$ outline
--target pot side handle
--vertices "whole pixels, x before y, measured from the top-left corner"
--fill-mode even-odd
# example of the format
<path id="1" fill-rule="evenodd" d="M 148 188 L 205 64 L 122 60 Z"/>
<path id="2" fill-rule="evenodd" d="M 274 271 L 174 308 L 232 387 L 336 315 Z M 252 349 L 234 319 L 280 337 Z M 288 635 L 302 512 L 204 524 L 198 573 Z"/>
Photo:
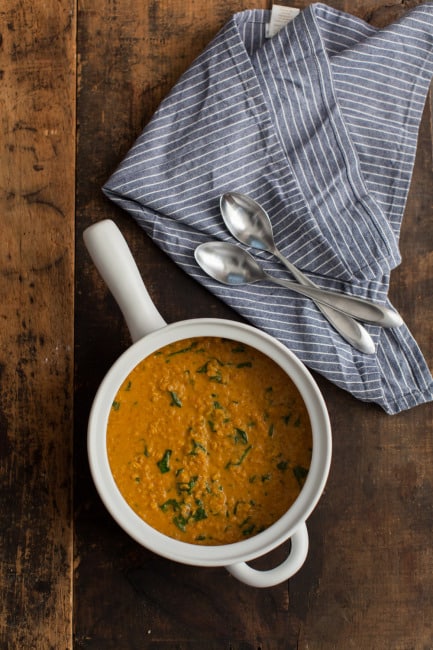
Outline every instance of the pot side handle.
<path id="1" fill-rule="evenodd" d="M 240 562 L 232 565 L 226 566 L 227 571 L 242 582 L 250 586 L 262 588 L 271 587 L 279 584 L 285 581 L 294 575 L 303 565 L 307 556 L 309 544 L 308 532 L 305 523 L 302 523 L 292 536 L 290 553 L 284 562 L 272 569 L 263 571 L 257 570 L 251 567 L 245 562 Z"/>
<path id="2" fill-rule="evenodd" d="M 136 342 L 150 332 L 164 327 L 166 323 L 157 310 L 144 284 L 137 266 L 126 241 L 116 224 L 112 220 L 108 219 L 96 223 L 86 229 L 83 234 L 84 243 L 94 263 L 115 299 L 123 314 L 133 341 Z"/>

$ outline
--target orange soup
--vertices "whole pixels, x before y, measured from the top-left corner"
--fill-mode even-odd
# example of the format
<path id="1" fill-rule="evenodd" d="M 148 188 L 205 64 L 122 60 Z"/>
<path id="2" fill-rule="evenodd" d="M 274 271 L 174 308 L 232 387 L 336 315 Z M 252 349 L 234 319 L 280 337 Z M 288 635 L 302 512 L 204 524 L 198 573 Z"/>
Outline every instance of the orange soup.
<path id="1" fill-rule="evenodd" d="M 284 514 L 297 497 L 307 475 L 311 457 L 312 440 L 310 423 L 305 405 L 297 389 L 282 369 L 265 355 L 251 347 L 234 341 L 212 337 L 199 337 L 172 343 L 152 354 L 135 367 L 121 386 L 112 405 L 107 428 L 107 451 L 112 474 L 122 495 L 136 513 L 154 528 L 171 537 L 190 543 L 213 545 L 237 542 L 264 530 Z"/>

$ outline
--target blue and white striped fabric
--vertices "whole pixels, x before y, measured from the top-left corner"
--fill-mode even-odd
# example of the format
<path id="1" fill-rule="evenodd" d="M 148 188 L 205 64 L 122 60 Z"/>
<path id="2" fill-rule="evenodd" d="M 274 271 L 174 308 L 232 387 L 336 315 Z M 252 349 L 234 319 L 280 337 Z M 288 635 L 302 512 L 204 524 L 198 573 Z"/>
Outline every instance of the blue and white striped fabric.
<path id="1" fill-rule="evenodd" d="M 271 12 L 255 10 L 236 13 L 173 88 L 104 189 L 108 196 L 131 214 L 155 242 L 186 271 L 258 327 L 277 337 L 301 358 L 305 364 L 363 401 L 378 403 L 387 413 L 395 413 L 433 399 L 433 380 L 419 348 L 405 325 L 391 330 L 367 326 L 378 348 L 375 355 L 360 354 L 340 338 L 311 301 L 279 287 L 265 283 L 227 288 L 203 275 L 192 255 L 197 244 L 214 239 L 234 241 L 224 227 L 219 211 L 219 195 L 230 190 L 245 193 L 262 203 L 270 215 L 278 245 L 285 255 L 321 285 L 386 303 L 391 269 L 400 262 L 398 238 L 415 156 L 418 129 L 433 70 L 433 2 L 416 7 L 391 26 L 379 30 L 354 17 L 321 4 L 311 4 L 273 38 L 265 39 L 265 27 Z M 261 263 L 272 274 L 287 277 L 289 273 L 267 253 L 257 253 Z"/>

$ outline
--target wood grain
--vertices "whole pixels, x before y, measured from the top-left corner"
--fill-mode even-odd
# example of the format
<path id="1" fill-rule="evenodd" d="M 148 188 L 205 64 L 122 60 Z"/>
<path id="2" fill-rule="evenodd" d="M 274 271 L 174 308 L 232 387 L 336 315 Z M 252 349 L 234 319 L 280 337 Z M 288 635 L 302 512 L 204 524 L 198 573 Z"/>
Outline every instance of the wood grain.
<path id="1" fill-rule="evenodd" d="M 391 418 L 372 405 L 363 404 L 317 376 L 330 412 L 334 441 L 332 470 L 324 495 L 308 523 L 311 547 L 305 566 L 289 583 L 261 591 L 244 586 L 222 569 L 201 569 L 172 563 L 135 544 L 111 519 L 98 497 L 90 476 L 86 451 L 87 418 L 94 393 L 108 368 L 129 344 L 129 335 L 118 309 L 90 261 L 82 242 L 82 229 L 98 219 L 113 218 L 124 233 L 156 305 L 168 322 L 203 316 L 240 318 L 176 267 L 127 216 L 104 198 L 100 189 L 171 87 L 234 11 L 271 6 L 267 0 L 149 0 L 139 3 L 132 0 L 12 0 L 1 9 L 0 68 L 0 225 L 0 648 L 154 650 L 347 650 L 422 650 L 433 647 L 433 506 L 433 406 L 428 404 Z M 391 299 L 403 315 L 427 359 L 433 366 L 433 231 L 431 224 L 433 193 L 431 98 L 422 121 L 415 169 L 401 236 L 402 265 L 391 274 Z M 395 20 L 418 1 L 333 0 L 330 4 L 381 26 Z M 287 544 L 256 564 L 263 567 L 278 563 L 288 551 Z M 301 8 L 310 2 L 295 0 L 292 4 Z"/>
<path id="2" fill-rule="evenodd" d="M 432 612 L 432 552 L 421 544 L 428 538 L 432 512 L 427 500 L 432 477 L 428 466 L 417 466 L 416 458 L 431 458 L 432 413 L 431 406 L 422 407 L 392 419 L 374 407 L 363 405 L 319 378 L 331 412 L 335 442 L 334 461 L 328 488 L 309 524 L 312 548 L 305 567 L 289 584 L 258 592 L 237 583 L 221 570 L 204 570 L 172 564 L 139 548 L 115 527 L 92 494 L 91 482 L 85 469 L 79 478 L 79 503 L 86 504 L 77 517 L 79 561 L 76 578 L 75 629 L 78 646 L 88 648 L 140 647 L 142 633 L 147 648 L 286 648 L 319 649 L 425 648 L 433 641 L 432 629 L 424 612 Z M 118 33 L 111 51 L 102 56 L 97 47 L 82 51 L 88 81 L 83 82 L 78 105 L 79 115 L 95 111 L 96 119 L 108 97 L 96 88 L 94 76 L 110 76 L 111 129 L 100 123 L 97 139 L 89 132 L 80 144 L 79 157 L 98 173 L 97 184 L 101 186 L 182 71 L 232 12 L 252 5 L 224 4 L 224 16 L 219 2 L 208 3 L 206 15 L 200 16 L 194 3 L 170 3 L 166 13 L 149 8 L 152 18 L 140 14 L 139 40 L 130 40 L 127 1 L 104 12 L 107 27 L 116 23 Z M 91 203 L 78 210 L 79 223 L 109 216 L 115 219 L 125 233 L 154 300 L 167 321 L 210 314 L 233 317 L 228 310 L 182 274 L 123 214 L 84 187 L 80 199 Z M 433 359 L 430 305 L 415 301 L 414 289 L 421 286 L 424 297 L 430 295 L 429 260 L 417 265 L 416 243 L 421 235 L 426 252 L 432 250 L 432 237 L 427 225 L 431 218 L 431 184 L 430 137 L 427 112 L 424 119 L 415 182 L 423 187 L 410 197 L 401 244 L 405 260 L 392 285 L 392 297 L 410 322 L 428 358 Z M 85 354 L 77 356 L 78 376 L 88 366 L 87 357 L 96 347 L 105 363 L 83 382 L 82 393 L 88 398 L 111 363 L 128 344 L 128 335 L 117 310 L 84 254 L 81 277 L 92 290 L 92 314 Z M 379 25 L 398 18 L 408 7 L 403 3 L 335 2 L 336 7 L 349 10 Z M 103 613 L 97 621 L 89 604 L 98 599 Z M 166 23 L 168 14 L 177 26 L 173 32 Z M 412 226 L 416 213 L 423 222 Z M 90 310 L 83 301 L 83 316 Z M 97 140 L 98 153 L 92 154 Z"/>
<path id="3" fill-rule="evenodd" d="M 75 146 L 75 23 L 73 2 L 66 0 L 29 3 L 16 0 L 1 9 L 2 37 L 0 55 L 1 82 L 0 105 L 1 125 L 0 210 L 1 229 L 0 246 L 0 382 L 0 500 L 1 588 L 0 645 L 4 648 L 71 648 L 71 568 L 72 560 L 71 465 L 73 381 L 73 290 Z"/>

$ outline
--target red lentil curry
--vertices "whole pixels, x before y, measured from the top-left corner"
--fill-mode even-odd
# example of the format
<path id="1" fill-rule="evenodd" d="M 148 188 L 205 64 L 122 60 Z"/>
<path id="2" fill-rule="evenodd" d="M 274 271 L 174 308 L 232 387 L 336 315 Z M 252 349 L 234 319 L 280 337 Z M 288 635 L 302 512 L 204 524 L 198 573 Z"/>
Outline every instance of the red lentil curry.
<path id="1" fill-rule="evenodd" d="M 265 529 L 283 515 L 297 497 L 305 480 L 311 460 L 311 428 L 306 408 L 298 390 L 281 368 L 262 353 L 249 346 L 230 340 L 211 337 L 200 337 L 175 342 L 157 351 L 138 364 L 121 386 L 112 405 L 107 430 L 107 450 L 112 473 L 122 495 L 136 513 L 154 528 L 171 537 L 191 543 L 214 545 L 241 541 Z"/>

